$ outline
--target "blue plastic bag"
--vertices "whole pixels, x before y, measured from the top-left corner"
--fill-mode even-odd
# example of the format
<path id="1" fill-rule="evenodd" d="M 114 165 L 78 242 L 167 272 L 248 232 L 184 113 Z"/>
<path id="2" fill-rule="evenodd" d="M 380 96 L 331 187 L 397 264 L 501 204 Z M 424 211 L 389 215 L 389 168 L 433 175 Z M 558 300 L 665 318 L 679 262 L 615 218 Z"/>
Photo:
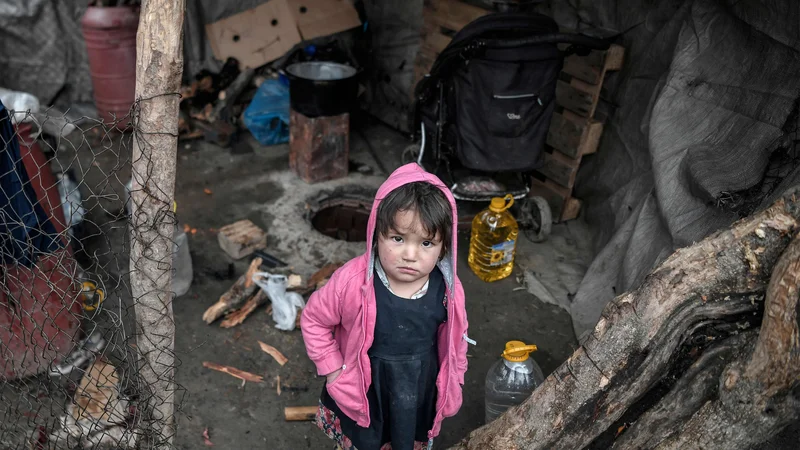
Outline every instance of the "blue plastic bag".
<path id="1" fill-rule="evenodd" d="M 289 142 L 289 127 L 290 113 L 289 90 L 288 85 L 277 79 L 267 79 L 260 85 L 253 99 L 244 112 L 244 124 L 257 140 L 263 145 L 274 145 Z"/>

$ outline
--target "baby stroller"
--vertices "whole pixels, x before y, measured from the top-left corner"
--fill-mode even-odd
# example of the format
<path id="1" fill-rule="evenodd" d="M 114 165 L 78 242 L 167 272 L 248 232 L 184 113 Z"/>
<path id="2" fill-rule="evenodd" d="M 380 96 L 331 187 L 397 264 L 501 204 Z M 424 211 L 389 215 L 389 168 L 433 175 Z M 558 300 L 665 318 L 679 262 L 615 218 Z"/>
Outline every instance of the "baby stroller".
<path id="1" fill-rule="evenodd" d="M 540 164 L 551 119 L 556 106 L 555 99 L 556 84 L 566 56 L 575 53 L 585 56 L 592 49 L 608 49 L 609 42 L 579 34 L 560 34 L 557 24 L 549 17 L 537 13 L 504 12 L 482 16 L 459 31 L 435 61 L 430 72 L 416 85 L 412 130 L 419 134 L 420 145 L 405 152 L 405 160 L 414 160 L 447 183 L 458 201 L 484 202 L 511 193 L 520 206 L 516 214 L 522 228 L 535 228 L 534 241 L 544 240 L 552 221 L 547 201 L 539 197 L 529 197 L 532 173 Z"/>

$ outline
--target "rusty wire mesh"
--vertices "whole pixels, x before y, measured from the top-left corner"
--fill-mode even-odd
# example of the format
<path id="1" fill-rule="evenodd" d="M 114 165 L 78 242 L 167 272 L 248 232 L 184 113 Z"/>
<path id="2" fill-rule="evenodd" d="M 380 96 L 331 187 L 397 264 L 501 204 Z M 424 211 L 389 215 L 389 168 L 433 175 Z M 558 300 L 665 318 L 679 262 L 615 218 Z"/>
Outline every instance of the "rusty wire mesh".
<path id="1" fill-rule="evenodd" d="M 143 229 L 132 227 L 126 185 L 130 179 L 137 131 L 133 113 L 109 123 L 86 117 L 72 120 L 66 115 L 0 110 L 0 147 L 0 204 L 2 259 L 0 298 L 0 393 L 0 449 L 153 448 L 164 443 L 147 430 L 164 427 L 155 422 L 169 420 L 151 412 L 165 398 L 173 397 L 178 408 L 183 391 L 159 392 L 149 376 L 143 376 L 143 356 L 138 349 L 142 338 L 141 327 L 137 327 L 135 310 L 140 300 L 132 296 L 130 255 L 131 243 L 137 241 Z M 174 210 L 165 202 L 157 220 L 175 224 Z M 172 271 L 172 253 L 156 261 L 161 270 Z M 172 352 L 170 335 L 165 341 L 151 345 L 159 352 Z M 175 367 L 157 369 L 157 376 L 171 378 Z M 173 293 L 167 291 L 159 296 L 165 299 L 164 316 Z M 159 254 L 146 251 L 150 242 L 139 242 L 147 255 Z M 42 129 L 51 131 L 37 136 Z"/>

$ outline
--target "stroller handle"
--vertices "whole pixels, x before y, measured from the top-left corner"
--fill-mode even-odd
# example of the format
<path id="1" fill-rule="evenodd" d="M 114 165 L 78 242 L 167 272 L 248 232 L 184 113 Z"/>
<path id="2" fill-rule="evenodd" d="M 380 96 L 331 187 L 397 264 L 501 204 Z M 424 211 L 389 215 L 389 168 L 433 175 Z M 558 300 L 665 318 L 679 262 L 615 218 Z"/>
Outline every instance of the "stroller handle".
<path id="1" fill-rule="evenodd" d="M 552 33 L 517 39 L 480 39 L 475 43 L 480 47 L 497 49 L 514 48 L 540 44 L 559 43 L 570 44 L 596 50 L 607 50 L 610 46 L 610 40 L 596 38 L 581 34 Z"/>

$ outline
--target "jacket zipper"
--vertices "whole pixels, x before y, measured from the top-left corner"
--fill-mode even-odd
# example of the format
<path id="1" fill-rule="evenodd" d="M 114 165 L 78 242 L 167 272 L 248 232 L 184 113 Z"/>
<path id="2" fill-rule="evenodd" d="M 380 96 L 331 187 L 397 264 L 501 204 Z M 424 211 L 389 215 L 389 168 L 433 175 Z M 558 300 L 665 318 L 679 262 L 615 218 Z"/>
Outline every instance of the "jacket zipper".
<path id="1" fill-rule="evenodd" d="M 367 396 L 367 389 L 364 383 L 365 378 L 364 374 L 362 356 L 363 349 L 366 343 L 367 333 L 367 326 L 366 328 L 368 303 L 367 299 L 368 291 L 367 287 L 362 287 L 362 293 L 364 313 L 362 323 L 362 327 L 364 330 L 364 336 L 358 356 L 358 364 L 360 375 L 362 382 L 362 389 L 363 393 L 362 395 L 364 408 L 367 413 L 367 419 L 369 414 L 369 406 Z"/>
<path id="2" fill-rule="evenodd" d="M 453 354 L 452 347 L 452 329 L 453 323 L 451 315 L 452 315 L 452 297 L 449 286 L 446 291 L 447 301 L 448 299 L 447 316 L 448 326 L 447 333 L 448 359 L 451 359 Z M 443 410 L 446 403 L 449 390 L 450 378 L 449 373 L 446 378 L 446 383 L 444 389 L 443 401 L 440 409 L 438 407 L 434 418 L 434 423 Z M 432 433 L 433 429 L 432 428 L 428 433 L 428 450 L 432 449 L 433 439 Z M 452 365 L 452 361 L 448 361 L 448 366 Z M 450 366 L 449 370 L 454 370 Z"/>

